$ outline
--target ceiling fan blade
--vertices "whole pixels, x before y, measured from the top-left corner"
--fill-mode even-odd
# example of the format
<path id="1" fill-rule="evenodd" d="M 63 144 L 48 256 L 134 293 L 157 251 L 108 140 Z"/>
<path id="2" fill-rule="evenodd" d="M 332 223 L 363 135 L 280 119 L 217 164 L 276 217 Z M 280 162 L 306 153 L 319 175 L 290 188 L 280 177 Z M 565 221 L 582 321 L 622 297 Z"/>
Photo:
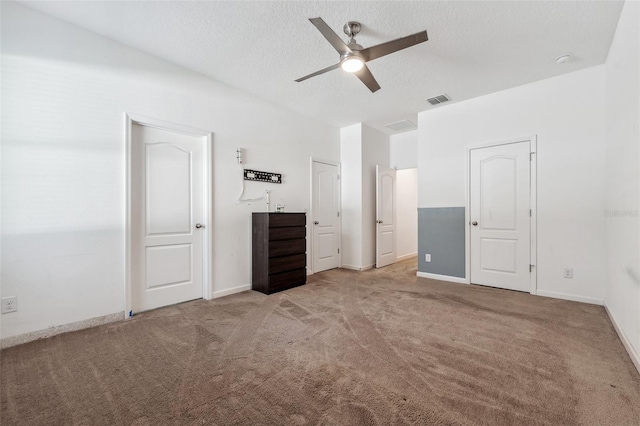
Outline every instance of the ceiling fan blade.
<path id="1" fill-rule="evenodd" d="M 423 31 L 418 33 L 367 48 L 360 51 L 366 61 L 370 61 L 406 48 L 410 47 L 428 40 L 427 31 Z"/>
<path id="2" fill-rule="evenodd" d="M 332 65 L 330 66 L 318 71 L 308 75 L 295 80 L 296 82 L 300 82 L 310 78 L 327 72 L 335 69 L 339 68 L 341 64 L 337 63 L 338 64 Z"/>
<path id="3" fill-rule="evenodd" d="M 380 87 L 368 67 L 365 65 L 359 71 L 355 72 L 356 76 L 367 86 L 372 93 L 380 89 Z"/>
<path id="4" fill-rule="evenodd" d="M 342 55 L 348 53 L 352 53 L 351 49 L 347 46 L 344 42 L 325 22 L 322 18 L 318 17 L 319 18 L 311 18 L 309 19 L 317 28 L 332 46 Z"/>

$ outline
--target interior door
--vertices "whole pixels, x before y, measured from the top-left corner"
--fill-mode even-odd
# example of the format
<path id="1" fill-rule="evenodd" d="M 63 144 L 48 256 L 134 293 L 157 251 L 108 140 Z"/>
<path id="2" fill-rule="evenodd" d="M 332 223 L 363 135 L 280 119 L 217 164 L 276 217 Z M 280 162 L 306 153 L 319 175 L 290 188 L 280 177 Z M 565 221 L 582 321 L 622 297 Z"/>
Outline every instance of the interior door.
<path id="1" fill-rule="evenodd" d="M 471 283 L 529 292 L 530 287 L 530 142 L 516 143 L 470 150 L 470 245 Z"/>
<path id="2" fill-rule="evenodd" d="M 396 170 L 378 165 L 376 167 L 376 267 L 378 268 L 392 264 L 396 262 Z"/>
<path id="3" fill-rule="evenodd" d="M 313 161 L 312 166 L 313 227 L 313 271 L 318 272 L 335 268 L 340 266 L 339 246 L 340 240 L 340 206 L 339 183 L 339 169 L 337 165 Z"/>
<path id="4" fill-rule="evenodd" d="M 203 234 L 204 230 L 203 163 L 203 138 L 142 125 L 134 124 L 132 130 L 132 304 L 134 313 L 203 297 Z"/>

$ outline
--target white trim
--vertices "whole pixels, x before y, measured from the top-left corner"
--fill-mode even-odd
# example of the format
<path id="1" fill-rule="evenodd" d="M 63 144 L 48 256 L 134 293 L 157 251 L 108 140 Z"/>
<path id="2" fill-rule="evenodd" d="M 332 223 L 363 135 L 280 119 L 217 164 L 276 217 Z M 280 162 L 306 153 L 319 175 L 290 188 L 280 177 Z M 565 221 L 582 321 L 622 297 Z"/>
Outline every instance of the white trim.
<path id="1" fill-rule="evenodd" d="M 471 176 L 470 169 L 471 165 L 470 158 L 471 154 L 468 146 L 466 151 L 465 182 L 465 220 L 464 224 L 465 228 L 465 284 L 471 284 L 471 267 L 470 244 L 470 203 L 470 196 Z"/>
<path id="2" fill-rule="evenodd" d="M 537 135 L 532 135 L 530 138 L 530 151 L 531 155 L 530 166 L 530 207 L 531 211 L 530 224 L 530 264 L 533 265 L 530 276 L 530 294 L 537 295 L 537 269 L 538 265 L 537 260 L 537 157 Z"/>
<path id="3" fill-rule="evenodd" d="M 470 188 L 471 184 L 470 179 L 470 158 L 472 150 L 518 143 L 525 142 L 529 142 L 529 153 L 536 153 L 531 156 L 530 165 L 530 207 L 531 211 L 530 226 L 530 264 L 534 265 L 530 274 L 530 294 L 538 294 L 537 287 L 537 178 L 537 135 L 534 134 L 529 136 L 507 140 L 470 146 L 466 147 L 465 191 L 465 283 L 471 284 L 470 233 Z"/>
<path id="4" fill-rule="evenodd" d="M 332 160 L 323 159 L 315 157 L 311 157 L 311 162 L 316 162 L 334 166 L 340 167 L 340 162 Z"/>
<path id="5" fill-rule="evenodd" d="M 207 136 L 213 134 L 210 131 L 180 124 L 168 121 L 158 119 L 135 113 L 125 113 L 125 116 L 134 123 L 150 127 L 152 127 L 164 130 L 168 130 L 189 135 L 198 136 Z"/>
<path id="6" fill-rule="evenodd" d="M 448 276 L 429 273 L 419 271 L 416 273 L 417 277 L 450 282 L 462 284 L 469 284 L 467 278 L 463 278 Z"/>
<path id="7" fill-rule="evenodd" d="M 251 290 L 252 286 L 249 284 L 250 285 L 245 285 L 239 286 L 224 290 L 215 291 L 212 295 L 212 299 L 223 297 L 234 294 L 240 293 L 246 291 Z"/>
<path id="8" fill-rule="evenodd" d="M 213 136 L 212 132 L 207 132 L 204 136 L 205 140 L 203 149 L 204 165 L 203 176 L 205 180 L 203 199 L 204 210 L 203 214 L 207 225 L 204 229 L 205 232 L 203 240 L 204 244 L 203 249 L 204 260 L 203 265 L 203 297 L 206 301 L 212 299 L 214 294 L 214 284 L 212 263 L 213 263 L 214 232 L 213 211 L 213 164 L 214 160 L 213 153 Z"/>
<path id="9" fill-rule="evenodd" d="M 628 353 L 630 357 L 632 362 L 640 374 L 640 356 L 635 350 L 633 346 L 626 335 L 619 326 L 608 308 L 605 303 L 604 305 L 605 310 L 608 316 L 624 347 Z"/>
<path id="10" fill-rule="evenodd" d="M 341 197 L 341 187 L 342 183 L 341 176 L 341 163 L 335 161 L 310 157 L 310 201 L 309 222 L 308 226 L 310 230 L 309 234 L 310 248 L 310 256 L 311 260 L 310 264 L 307 268 L 307 275 L 312 275 L 316 272 L 314 252 L 314 229 L 313 225 L 314 221 L 313 196 L 314 171 L 313 163 L 319 163 L 337 167 L 338 175 L 338 192 L 337 196 L 338 200 L 338 212 L 339 210 L 338 227 L 338 268 L 342 268 L 342 241 L 341 224 L 342 220 Z"/>
<path id="11" fill-rule="evenodd" d="M 213 299 L 213 272 L 211 267 L 213 248 L 213 202 L 212 198 L 213 172 L 213 133 L 209 131 L 157 119 L 134 113 L 125 113 L 125 156 L 126 168 L 125 191 L 125 274 L 124 299 L 125 303 L 124 316 L 129 319 L 132 315 L 132 305 L 131 296 L 132 292 L 131 273 L 131 243 L 132 239 L 131 230 L 132 214 L 131 210 L 132 202 L 131 198 L 132 170 L 131 156 L 132 150 L 132 126 L 135 124 L 162 129 L 203 138 L 203 202 L 205 225 L 203 243 L 203 299 Z"/>
<path id="12" fill-rule="evenodd" d="M 131 295 L 132 291 L 131 282 L 131 247 L 132 243 L 131 239 L 132 207 L 131 195 L 132 169 L 132 162 L 131 158 L 132 148 L 132 126 L 135 120 L 125 112 L 125 161 L 126 165 L 125 174 L 125 246 L 124 251 L 125 257 L 124 284 L 124 319 L 132 317 L 132 308 Z"/>
<path id="13" fill-rule="evenodd" d="M 539 296 L 560 299 L 591 304 L 603 306 L 605 302 L 601 299 L 592 298 L 576 295 L 561 293 L 539 290 L 537 292 L 538 297 Z"/>
<path id="14" fill-rule="evenodd" d="M 356 271 L 360 271 L 361 269 L 362 268 L 353 265 L 343 264 L 342 264 L 340 268 L 345 269 Z"/>
<path id="15" fill-rule="evenodd" d="M 400 256 L 396 258 L 396 262 L 408 259 L 413 257 L 417 257 L 417 252 L 413 252 L 415 253 L 412 253 Z"/>
<path id="16" fill-rule="evenodd" d="M 374 265 L 375 264 L 367 265 L 366 265 L 362 267 L 351 265 L 342 264 L 340 267 L 344 269 L 347 269 L 357 271 L 365 271 L 373 269 Z"/>
<path id="17" fill-rule="evenodd" d="M 3 349 L 41 339 L 50 337 L 64 333 L 85 329 L 97 326 L 124 320 L 123 311 L 111 314 L 87 319 L 57 326 L 50 327 L 46 329 L 30 332 L 14 336 L 7 337 L 0 340 L 0 347 Z"/>

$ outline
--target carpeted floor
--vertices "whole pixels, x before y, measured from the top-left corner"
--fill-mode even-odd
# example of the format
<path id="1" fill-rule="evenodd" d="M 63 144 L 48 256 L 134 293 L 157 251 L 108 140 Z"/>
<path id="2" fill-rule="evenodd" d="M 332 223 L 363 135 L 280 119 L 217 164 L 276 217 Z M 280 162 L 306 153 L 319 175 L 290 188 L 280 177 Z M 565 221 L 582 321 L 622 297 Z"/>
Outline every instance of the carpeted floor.
<path id="1" fill-rule="evenodd" d="M 640 425 L 640 379 L 602 307 L 488 288 L 447 283 L 415 278 L 415 260 L 364 273 L 336 270 L 314 275 L 306 286 L 269 296 L 250 291 L 211 301 L 196 301 L 139 315 L 132 320 L 62 335 L 1 351 L 1 425 L 253 425 L 262 424 L 285 425 L 446 425 L 450 424 L 489 425 Z"/>

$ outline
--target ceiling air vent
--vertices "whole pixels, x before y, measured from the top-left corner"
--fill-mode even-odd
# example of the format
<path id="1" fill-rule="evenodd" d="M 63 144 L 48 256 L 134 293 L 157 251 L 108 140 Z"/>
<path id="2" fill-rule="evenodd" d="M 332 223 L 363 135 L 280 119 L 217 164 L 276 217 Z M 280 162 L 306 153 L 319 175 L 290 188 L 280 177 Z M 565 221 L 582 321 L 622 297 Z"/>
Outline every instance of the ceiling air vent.
<path id="1" fill-rule="evenodd" d="M 404 120 L 392 123 L 385 125 L 385 127 L 394 131 L 399 131 L 404 130 L 415 129 L 416 125 L 412 122 L 408 120 Z"/>
<path id="2" fill-rule="evenodd" d="M 450 101 L 450 99 L 447 95 L 444 94 L 430 98 L 427 99 L 428 102 L 432 105 L 437 105 L 446 102 Z"/>

